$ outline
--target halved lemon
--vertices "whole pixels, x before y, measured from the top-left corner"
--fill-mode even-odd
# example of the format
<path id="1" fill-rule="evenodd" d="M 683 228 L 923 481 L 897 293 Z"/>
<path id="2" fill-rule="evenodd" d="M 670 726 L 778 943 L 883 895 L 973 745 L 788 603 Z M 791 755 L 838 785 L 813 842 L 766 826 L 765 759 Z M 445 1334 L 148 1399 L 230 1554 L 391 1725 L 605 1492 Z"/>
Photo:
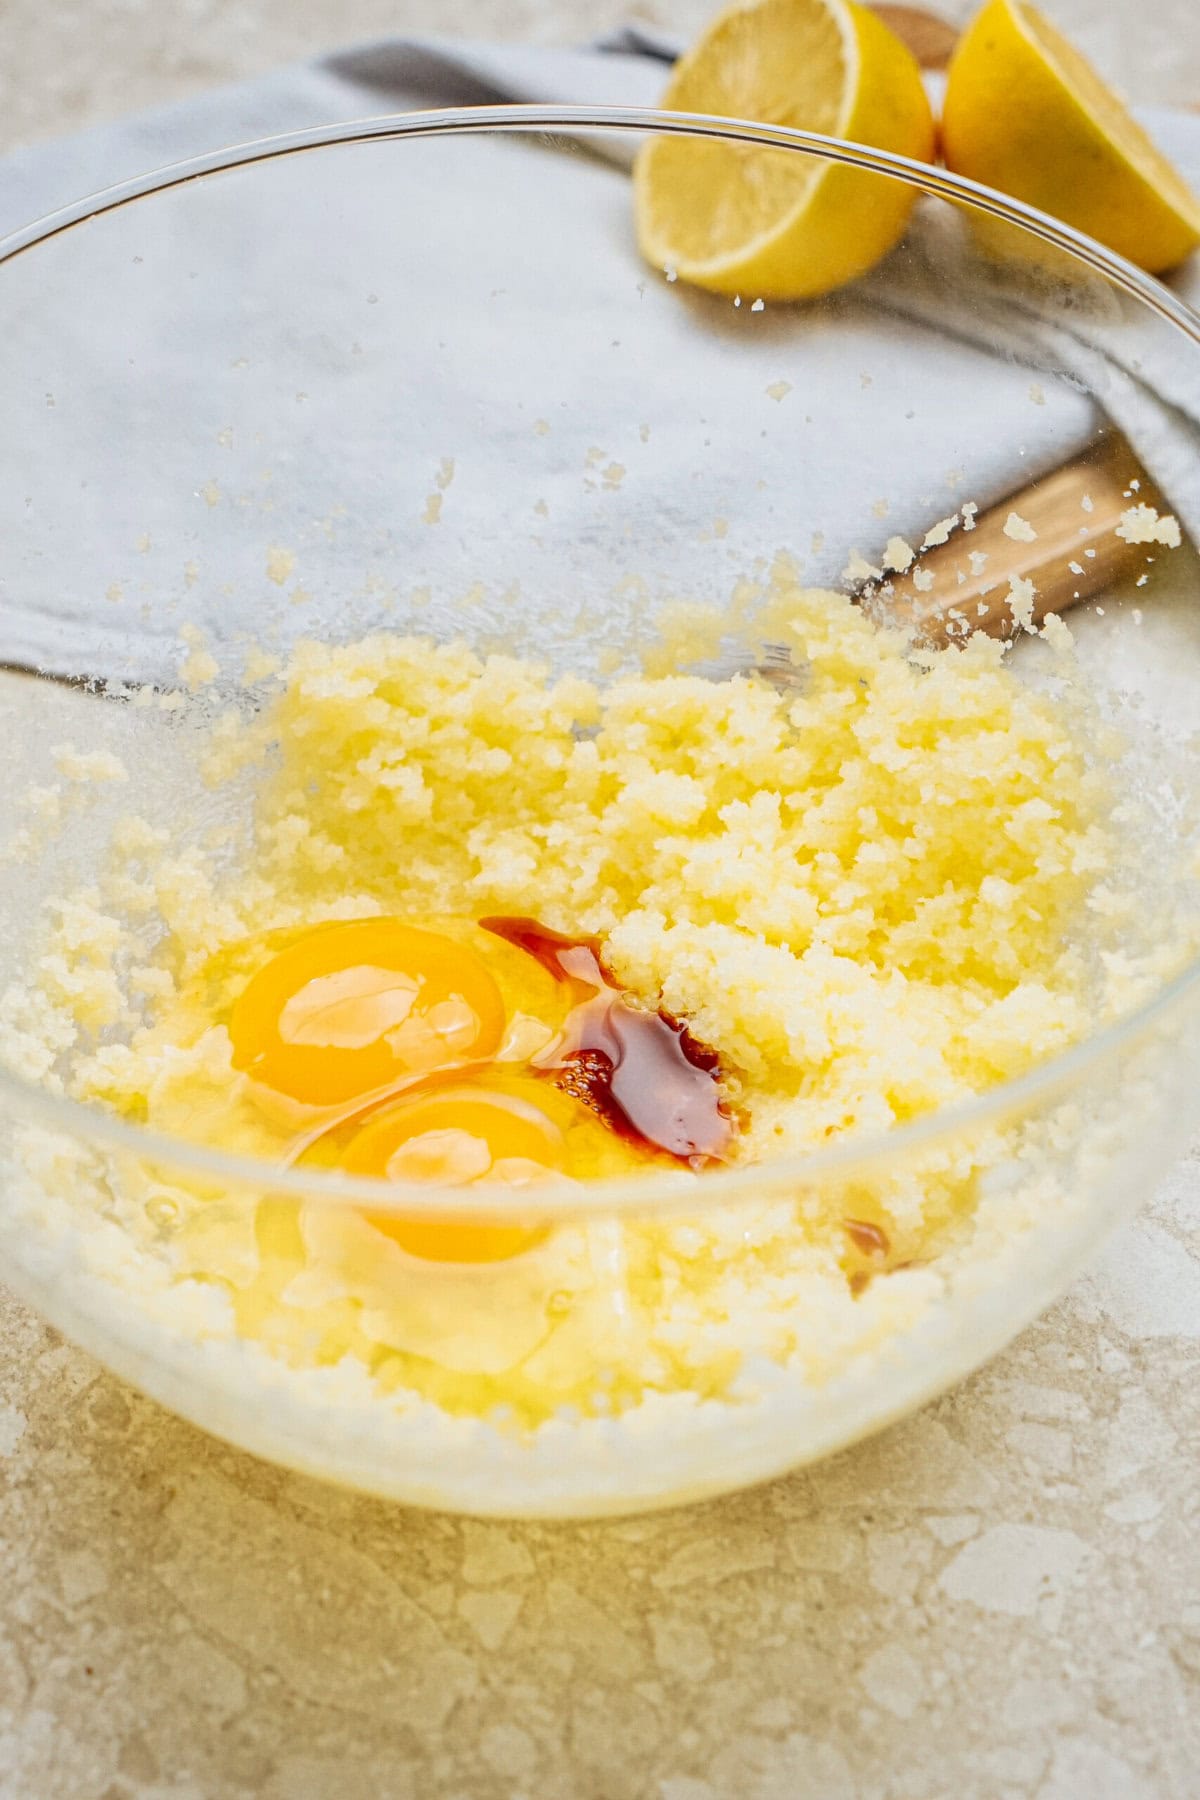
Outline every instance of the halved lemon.
<path id="1" fill-rule="evenodd" d="M 1159 272 L 1177 265 L 1200 241 L 1200 201 L 1086 60 L 1035 8 L 1021 0 L 990 0 L 963 34 L 948 70 L 942 125 L 943 152 L 949 168 L 1021 199 L 1095 237 L 1149 271 Z"/>
<path id="2" fill-rule="evenodd" d="M 754 298 L 798 299 L 827 293 L 873 267 L 900 238 L 913 203 L 914 190 L 895 180 L 795 153 L 661 135 L 642 148 L 635 169 L 636 224 L 640 248 L 650 263 L 709 290 Z M 740 0 L 718 16 L 676 66 L 661 103 L 665 109 L 707 113 L 817 131 L 928 161 L 933 152 L 934 126 L 917 63 L 900 38 L 855 0 Z"/>

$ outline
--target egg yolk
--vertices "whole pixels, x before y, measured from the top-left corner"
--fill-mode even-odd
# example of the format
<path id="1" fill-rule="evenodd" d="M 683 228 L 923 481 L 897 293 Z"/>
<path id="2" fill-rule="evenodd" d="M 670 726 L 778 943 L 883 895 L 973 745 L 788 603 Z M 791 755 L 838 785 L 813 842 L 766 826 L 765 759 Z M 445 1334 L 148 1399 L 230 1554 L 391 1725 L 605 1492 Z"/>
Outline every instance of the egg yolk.
<path id="1" fill-rule="evenodd" d="M 232 1009 L 228 1027 L 234 1068 L 292 1099 L 314 1105 L 338 1105 L 399 1080 L 459 1062 L 490 1057 L 500 1045 L 506 1021 L 501 992 L 483 960 L 468 945 L 392 918 L 373 918 L 325 925 L 308 932 L 265 965 L 250 980 Z"/>
<path id="2" fill-rule="evenodd" d="M 511 1189 L 537 1183 L 563 1168 L 568 1150 L 561 1129 L 534 1100 L 516 1092 L 463 1084 L 441 1086 L 377 1112 L 349 1143 L 339 1159 L 347 1173 L 440 1186 L 502 1185 Z M 447 1262 L 486 1262 L 506 1259 L 532 1246 L 543 1234 L 542 1230 L 517 1224 L 372 1214 L 371 1223 L 413 1256 Z"/>

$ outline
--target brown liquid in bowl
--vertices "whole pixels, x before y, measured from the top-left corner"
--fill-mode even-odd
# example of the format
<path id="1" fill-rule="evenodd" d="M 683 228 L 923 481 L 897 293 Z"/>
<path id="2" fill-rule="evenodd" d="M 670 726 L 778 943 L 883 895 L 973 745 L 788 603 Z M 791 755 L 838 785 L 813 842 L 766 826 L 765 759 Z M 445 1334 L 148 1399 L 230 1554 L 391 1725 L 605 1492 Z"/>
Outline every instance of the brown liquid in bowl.
<path id="1" fill-rule="evenodd" d="M 725 1158 L 735 1127 L 721 1096 L 719 1056 L 693 1038 L 684 1025 L 664 1011 L 647 1011 L 634 1006 L 602 966 L 600 938 L 566 936 L 530 918 L 493 916 L 481 920 L 479 925 L 534 957 L 551 975 L 575 990 L 576 1001 L 555 1041 L 533 1061 L 533 1066 L 598 1114 L 617 1133 L 653 1151 L 664 1152 L 694 1167 Z"/>

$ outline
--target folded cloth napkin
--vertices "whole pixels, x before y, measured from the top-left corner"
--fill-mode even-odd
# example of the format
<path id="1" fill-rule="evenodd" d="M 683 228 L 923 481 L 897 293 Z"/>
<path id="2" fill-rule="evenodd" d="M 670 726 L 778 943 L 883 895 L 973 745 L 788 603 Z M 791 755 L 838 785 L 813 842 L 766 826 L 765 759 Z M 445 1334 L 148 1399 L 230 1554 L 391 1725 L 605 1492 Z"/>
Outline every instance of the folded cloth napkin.
<path id="1" fill-rule="evenodd" d="M 731 511 L 730 472 L 761 458 L 767 423 L 748 417 L 747 394 L 764 401 L 774 465 L 803 471 L 804 507 L 781 519 L 778 488 L 757 501 L 746 481 L 734 495 L 727 561 L 749 569 L 756 557 L 781 547 L 802 550 L 814 580 L 835 581 L 853 548 L 876 549 L 871 500 L 887 500 L 885 533 L 918 537 L 940 514 L 971 498 L 979 506 L 1067 460 L 1107 417 L 1124 432 L 1194 537 L 1200 537 L 1200 356 L 1180 355 L 1167 328 L 1091 310 L 1075 326 L 1028 312 L 1004 284 L 964 254 L 958 282 L 947 282 L 944 208 L 917 215 L 903 257 L 891 259 L 816 333 L 802 310 L 774 309 L 757 347 L 731 359 L 721 330 L 700 333 L 678 293 L 649 282 L 636 344 L 620 372 L 586 388 L 598 447 L 623 445 L 659 394 L 684 388 L 702 398 L 705 429 L 717 452 L 698 469 L 695 438 L 667 435 L 647 446 L 639 475 L 667 533 Z M 364 45 L 125 122 L 20 151 L 0 164 L 0 230 L 11 230 L 75 197 L 219 146 L 328 122 L 416 108 L 497 100 L 652 105 L 658 100 L 676 45 L 631 27 L 580 51 L 411 39 Z M 505 415 L 481 445 L 474 399 L 465 384 L 459 416 L 423 415 L 418 393 L 405 417 L 373 418 L 359 395 L 358 447 L 347 446 L 342 486 L 366 490 L 380 469 L 419 468 L 428 488 L 430 459 L 474 445 L 473 484 L 456 489 L 464 573 L 485 567 L 498 592 L 522 580 L 529 561 L 528 535 L 514 531 L 514 471 L 527 460 Z M 609 274 L 625 297 L 638 276 L 624 169 L 629 140 L 600 144 L 610 161 L 520 150 L 535 160 L 522 232 L 536 234 L 557 278 L 545 288 L 547 341 L 563 308 L 602 303 Z M 0 548 L 0 604 L 9 660 L 105 671 L 113 640 L 80 585 L 76 521 L 43 564 L 38 592 L 7 579 Z M 70 429 L 50 444 L 21 407 L 47 404 L 40 377 L 9 408 L 7 447 L 0 449 L 0 546 L 18 544 L 40 497 L 87 485 L 97 461 L 123 455 L 111 419 L 95 417 L 81 400 Z M 225 361 L 225 342 L 206 345 L 202 311 L 189 315 L 186 332 L 127 318 L 129 291 L 115 283 L 119 318 L 98 283 L 89 295 L 86 330 L 78 325 L 79 295 L 47 292 L 38 307 L 60 308 L 62 342 L 134 341 L 153 389 L 177 401 Z M 501 139 L 477 141 L 446 162 L 435 206 L 463 218 L 461 271 L 441 267 L 437 305 L 444 331 L 454 333 L 456 296 L 473 305 L 490 244 L 512 227 L 503 216 L 504 179 L 489 202 L 490 164 L 513 152 Z M 153 468 L 132 452 L 122 505 L 97 505 L 86 516 L 90 567 L 120 590 L 138 529 L 143 480 L 193 493 L 203 475 L 185 453 L 176 459 L 166 412 L 145 428 Z M 878 395 L 858 416 L 841 395 L 838 415 L 821 410 L 822 371 L 857 331 L 896 370 L 894 433 L 880 433 Z M 262 582 L 262 521 L 221 521 L 221 531 L 242 531 L 242 550 L 222 547 L 225 576 L 236 578 L 188 599 L 187 616 L 220 632 L 235 605 L 239 571 Z M 378 216 L 368 204 L 338 217 L 340 237 L 327 279 L 313 301 L 330 328 L 360 302 L 355 230 L 377 236 Z M 576 555 L 544 571 L 543 587 L 571 591 L 585 578 L 590 503 L 548 468 L 560 520 L 577 507 Z M 122 643 L 120 675 L 157 678 L 176 635 L 169 608 L 143 607 L 143 652 Z M 141 591 L 167 595 L 179 586 L 178 535 L 157 511 L 138 573 Z M 1159 111 L 1146 122 L 1177 164 L 1200 178 L 1200 118 Z M 206 241 L 203 207 L 187 227 L 195 233 L 173 251 L 210 267 L 213 255 L 229 255 L 236 190 L 225 198 L 220 240 Z M 321 581 L 361 582 L 363 546 L 346 537 L 340 560 L 326 555 Z M 415 562 L 407 545 L 405 577 L 446 579 L 446 565 Z M 1030 367 L 1062 368 L 1070 382 L 1031 384 Z M 607 571 L 617 589 L 647 574 L 637 563 Z M 523 380 L 537 411 L 538 370 L 514 371 L 514 395 Z M 1200 275 L 1186 272 L 1176 284 L 1185 297 L 1200 299 Z M 427 221 L 428 200 L 410 193 L 413 219 Z M 277 254 L 286 259 L 289 220 L 281 217 Z M 557 371 L 578 396 L 582 371 Z M 402 222 L 405 208 L 389 188 L 387 203 Z"/>

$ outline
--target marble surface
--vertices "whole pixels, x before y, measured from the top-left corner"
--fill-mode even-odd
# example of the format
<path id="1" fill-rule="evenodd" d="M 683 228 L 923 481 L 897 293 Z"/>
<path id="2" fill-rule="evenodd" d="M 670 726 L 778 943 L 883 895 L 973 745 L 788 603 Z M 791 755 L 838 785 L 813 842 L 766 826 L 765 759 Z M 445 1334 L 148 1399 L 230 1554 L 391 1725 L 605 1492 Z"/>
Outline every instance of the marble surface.
<path id="1" fill-rule="evenodd" d="M 1195 1800 L 1200 1781 L 1200 1148 L 1191 1154 L 1066 1299 L 974 1380 L 906 1424 L 831 1462 L 747 1495 L 671 1515 L 596 1526 L 495 1526 L 409 1513 L 311 1484 L 212 1442 L 128 1390 L 13 1302 L 0 1302 L 0 1797 L 9 1800 L 809 1800 Z M 174 97 L 342 42 L 409 28 L 569 41 L 629 13 L 686 32 L 709 10 L 703 0 L 412 0 L 180 0 L 7 0 L 0 92 L 0 149 Z M 1052 12 L 1140 99 L 1200 100 L 1200 46 L 1192 0 L 1058 0 Z"/>

